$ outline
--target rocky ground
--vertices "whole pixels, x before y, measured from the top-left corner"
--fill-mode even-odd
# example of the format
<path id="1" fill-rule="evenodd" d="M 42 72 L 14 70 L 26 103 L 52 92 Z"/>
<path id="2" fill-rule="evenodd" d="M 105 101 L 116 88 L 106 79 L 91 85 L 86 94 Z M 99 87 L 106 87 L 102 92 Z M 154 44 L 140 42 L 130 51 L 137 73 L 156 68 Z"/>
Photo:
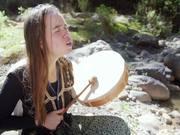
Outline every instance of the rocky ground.
<path id="1" fill-rule="evenodd" d="M 120 95 L 111 102 L 99 107 L 88 107 L 84 106 L 79 103 L 74 104 L 70 109 L 69 112 L 79 115 L 110 115 L 117 116 L 123 119 L 127 123 L 131 130 L 132 135 L 180 135 L 180 111 L 178 108 L 180 105 L 176 107 L 171 107 L 167 104 L 167 101 L 171 100 L 171 95 L 175 92 L 180 93 L 179 83 L 173 83 L 179 78 L 172 73 L 174 73 L 173 69 L 168 68 L 163 62 L 165 57 L 170 54 L 177 56 L 176 64 L 180 61 L 178 53 L 180 46 L 180 37 L 175 37 L 170 40 L 164 41 L 157 43 L 152 39 L 145 37 L 139 38 L 136 42 L 136 46 L 132 46 L 122 42 L 111 43 L 109 44 L 103 41 L 98 41 L 87 46 L 76 50 L 74 56 L 81 57 L 98 51 L 110 49 L 120 53 L 125 59 L 128 65 L 129 69 L 129 78 L 130 78 L 126 87 Z M 0 70 L 0 81 L 3 80 L 5 72 L 9 69 L 10 65 L 1 65 Z M 154 43 L 154 47 L 147 46 L 145 48 L 142 44 L 147 44 Z M 7 133 L 8 135 L 13 134 L 17 134 L 17 132 L 13 131 Z M 155 71 L 161 71 L 154 74 Z M 167 46 L 162 48 L 161 45 Z M 148 68 L 144 67 L 148 64 Z M 179 70 L 179 65 L 176 65 L 178 68 Z M 158 77 L 154 76 L 158 74 Z"/>

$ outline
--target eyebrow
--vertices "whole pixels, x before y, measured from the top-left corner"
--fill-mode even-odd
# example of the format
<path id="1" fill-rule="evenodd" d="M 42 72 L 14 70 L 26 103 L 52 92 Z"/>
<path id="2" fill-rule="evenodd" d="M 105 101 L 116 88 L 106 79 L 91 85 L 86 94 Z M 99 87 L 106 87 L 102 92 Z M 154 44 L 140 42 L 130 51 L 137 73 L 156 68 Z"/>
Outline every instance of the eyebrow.
<path id="1" fill-rule="evenodd" d="M 52 29 L 54 30 L 62 26 L 63 25 L 57 25 Z"/>

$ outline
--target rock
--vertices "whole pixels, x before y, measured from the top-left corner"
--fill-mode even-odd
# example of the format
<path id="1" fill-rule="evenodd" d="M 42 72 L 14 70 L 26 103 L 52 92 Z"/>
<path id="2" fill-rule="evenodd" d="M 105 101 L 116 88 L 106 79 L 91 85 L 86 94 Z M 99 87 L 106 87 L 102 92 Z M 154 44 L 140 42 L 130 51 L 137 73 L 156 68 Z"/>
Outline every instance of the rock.
<path id="1" fill-rule="evenodd" d="M 162 117 L 165 119 L 166 124 L 171 125 L 172 124 L 172 120 L 170 116 L 166 113 L 163 113 Z"/>
<path id="2" fill-rule="evenodd" d="M 129 83 L 134 83 L 134 85 L 136 85 L 140 87 L 151 96 L 152 99 L 159 100 L 165 100 L 169 99 L 170 95 L 170 93 L 168 89 L 164 84 L 157 80 L 152 78 L 152 77 L 145 76 L 141 75 L 133 75 L 131 76 L 130 76 L 128 80 L 129 80 Z"/>
<path id="3" fill-rule="evenodd" d="M 139 34 L 135 34 L 133 37 L 134 40 L 136 45 L 139 46 L 147 47 L 148 46 L 152 46 L 156 48 L 159 48 L 160 47 L 158 43 L 158 39 L 156 37 L 145 34 L 141 34 L 137 33 Z"/>
<path id="4" fill-rule="evenodd" d="M 92 21 L 99 21 L 100 19 L 99 15 L 96 13 L 94 13 L 91 18 Z"/>
<path id="5" fill-rule="evenodd" d="M 169 74 L 165 75 L 165 77 L 168 81 L 172 82 L 175 81 L 175 77 L 172 75 L 167 75 Z M 167 86 L 167 85 L 166 84 L 166 86 Z"/>
<path id="6" fill-rule="evenodd" d="M 136 67 L 135 70 L 137 73 L 143 75 L 141 74 L 146 74 L 146 75 L 158 80 L 159 80 L 165 84 L 169 83 L 168 82 L 168 79 L 169 78 L 172 76 L 172 71 L 168 68 L 162 63 L 156 62 L 152 62 L 149 64 L 144 64 L 146 65 Z M 165 77 L 168 76 L 168 75 L 170 76 L 167 78 Z"/>
<path id="7" fill-rule="evenodd" d="M 179 126 L 180 126 L 180 119 L 175 119 L 175 123 Z"/>
<path id="8" fill-rule="evenodd" d="M 0 48 L 0 65 L 4 64 L 3 63 L 3 57 L 4 49 L 2 48 Z"/>
<path id="9" fill-rule="evenodd" d="M 85 45 L 85 46 L 81 48 L 75 49 L 69 54 L 67 56 L 69 59 L 78 60 L 78 58 L 91 55 L 92 54 L 96 52 L 98 52 L 104 50 L 112 50 L 109 44 L 102 40 L 98 40 L 98 41 L 92 43 L 88 45 Z"/>
<path id="10" fill-rule="evenodd" d="M 127 50 L 126 52 L 130 58 L 134 58 L 138 55 L 133 51 Z"/>
<path id="11" fill-rule="evenodd" d="M 8 75 L 8 73 L 13 71 L 19 67 L 25 65 L 27 62 L 27 58 L 22 58 L 22 59 L 15 63 L 11 65 L 7 73 Z"/>
<path id="12" fill-rule="evenodd" d="M 180 87 L 178 85 L 172 84 L 167 84 L 168 89 L 171 91 L 176 91 L 180 92 Z"/>
<path id="13" fill-rule="evenodd" d="M 135 97 L 136 99 L 142 102 L 149 103 L 152 101 L 151 98 L 147 92 L 139 91 L 137 91 L 131 90 L 129 96 L 131 98 Z"/>
<path id="14" fill-rule="evenodd" d="M 115 37 L 117 41 L 123 43 L 127 43 L 132 42 L 132 38 L 121 32 L 117 32 L 119 33 L 116 33 Z"/>
<path id="15" fill-rule="evenodd" d="M 10 131 L 6 131 L 1 134 L 2 135 L 19 135 L 19 132 L 14 130 Z"/>
<path id="16" fill-rule="evenodd" d="M 176 110 L 173 111 L 168 114 L 173 118 L 179 118 L 180 120 L 180 112 L 179 112 Z"/>
<path id="17" fill-rule="evenodd" d="M 167 111 L 165 108 L 161 108 L 157 110 L 162 114 L 165 113 L 168 113 L 168 109 Z"/>
<path id="18" fill-rule="evenodd" d="M 179 48 L 180 48 L 180 36 L 173 36 L 168 38 L 167 38 L 165 43 L 166 45 L 167 46 L 176 50 Z"/>
<path id="19" fill-rule="evenodd" d="M 171 69 L 176 80 L 178 80 L 180 83 L 180 53 L 176 53 L 178 54 L 171 54 L 167 55 L 164 59 L 164 63 L 167 67 Z"/>
<path id="20" fill-rule="evenodd" d="M 128 92 L 125 90 L 123 90 L 118 96 L 118 97 L 120 100 L 124 100 L 127 99 L 128 95 Z"/>
<path id="21" fill-rule="evenodd" d="M 151 54 L 147 51 L 146 50 L 142 50 L 140 54 L 140 55 L 142 58 L 146 58 L 150 57 Z"/>
<path id="22" fill-rule="evenodd" d="M 159 130 L 161 126 L 161 123 L 158 119 L 158 117 L 150 113 L 149 113 L 147 114 L 146 114 L 138 118 L 139 122 L 139 124 L 141 127 L 142 128 L 147 131 L 151 133 L 150 135 L 153 134 L 151 135 L 156 135 Z"/>
<path id="23" fill-rule="evenodd" d="M 119 23 L 123 23 L 128 24 L 129 22 L 129 18 L 128 18 L 123 15 L 119 16 L 116 16 L 114 19 L 115 22 Z"/>
<path id="24" fill-rule="evenodd" d="M 180 135 L 180 129 L 176 129 L 175 134 L 173 135 Z"/>
<path id="25" fill-rule="evenodd" d="M 161 47 L 165 46 L 166 41 L 164 40 L 159 40 L 158 42 L 159 46 L 163 46 Z"/>

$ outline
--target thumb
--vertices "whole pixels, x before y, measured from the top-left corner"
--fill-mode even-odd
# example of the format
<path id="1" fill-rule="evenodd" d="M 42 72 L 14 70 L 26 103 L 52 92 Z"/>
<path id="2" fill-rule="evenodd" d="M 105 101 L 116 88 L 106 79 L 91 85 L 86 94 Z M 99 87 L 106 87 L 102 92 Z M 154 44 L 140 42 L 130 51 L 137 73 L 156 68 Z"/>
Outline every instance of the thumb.
<path id="1" fill-rule="evenodd" d="M 55 112 L 59 115 L 62 115 L 64 112 L 65 108 L 63 108 L 58 110 Z"/>

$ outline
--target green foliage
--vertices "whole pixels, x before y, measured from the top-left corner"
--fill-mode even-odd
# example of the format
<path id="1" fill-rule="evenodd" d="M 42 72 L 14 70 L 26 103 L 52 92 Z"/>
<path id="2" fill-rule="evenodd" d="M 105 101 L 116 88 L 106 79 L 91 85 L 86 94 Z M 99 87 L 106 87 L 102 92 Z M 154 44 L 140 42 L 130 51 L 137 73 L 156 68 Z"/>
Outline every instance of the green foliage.
<path id="1" fill-rule="evenodd" d="M 161 36 L 163 37 L 169 35 L 171 32 L 172 26 L 170 22 L 167 22 L 163 16 L 159 14 L 157 14 L 155 10 L 151 10 L 153 11 L 149 11 L 147 14 L 147 22 L 148 20 L 147 28 L 150 32 L 157 36 Z"/>
<path id="2" fill-rule="evenodd" d="M 81 31 L 83 30 L 76 32 L 71 32 L 72 37 L 75 42 L 86 42 L 89 38 L 89 33 L 86 31 Z"/>
<path id="3" fill-rule="evenodd" d="M 161 12 L 166 6 L 165 6 L 161 9 L 160 9 L 156 6 L 159 5 L 161 0 L 158 1 L 154 0 L 143 0 L 138 4 L 138 8 L 136 13 L 138 21 L 144 24 L 143 31 L 152 33 L 152 34 L 156 36 L 165 37 L 169 35 L 171 33 L 172 25 L 171 21 L 166 18 Z M 169 0 L 165 0 L 164 3 L 169 3 Z"/>
<path id="4" fill-rule="evenodd" d="M 84 12 L 87 10 L 88 4 L 88 0 L 78 0 L 78 5 L 81 11 Z"/>
<path id="5" fill-rule="evenodd" d="M 17 45 L 15 45 L 7 49 L 6 50 L 4 54 L 4 56 L 3 63 L 6 64 L 10 62 L 14 62 L 20 58 L 23 58 L 21 57 L 25 55 L 25 50 L 23 46 Z"/>
<path id="6" fill-rule="evenodd" d="M 89 35 L 90 35 L 90 37 L 103 35 L 103 31 L 101 25 L 98 21 L 95 21 L 91 19 L 86 19 L 84 23 L 84 30 L 88 31 Z"/>
<path id="7" fill-rule="evenodd" d="M 128 24 L 129 29 L 133 29 L 133 30 L 137 31 L 141 30 L 142 26 L 142 25 L 137 19 L 133 19 L 133 21 L 130 21 Z"/>
<path id="8" fill-rule="evenodd" d="M 118 22 L 120 23 L 115 23 L 113 28 L 115 32 L 119 31 L 120 32 L 127 33 L 129 29 L 127 24 L 122 23 Z"/>
<path id="9" fill-rule="evenodd" d="M 6 20 L 7 22 L 7 16 L 5 16 L 5 12 L 4 11 L 0 11 L 0 32 L 3 26 L 4 28 L 5 25 Z M 1 38 L 1 34 L 0 36 Z"/>
<path id="10" fill-rule="evenodd" d="M 117 11 L 114 9 L 110 7 L 104 6 L 106 5 L 101 4 L 100 6 L 96 8 L 96 13 L 99 15 L 102 26 L 106 34 L 113 34 L 114 30 L 114 26 L 115 22 L 114 23 L 114 18 L 117 14 Z"/>
<path id="11" fill-rule="evenodd" d="M 3 12 L 0 12 L 0 48 L 2 48 L 6 50 L 3 53 L 5 63 L 12 59 L 16 59 L 18 57 L 23 53 L 24 49 L 23 50 L 24 46 L 22 45 L 23 39 L 23 32 L 22 28 L 18 28 L 15 26 L 13 26 L 7 22 L 10 22 L 9 18 L 6 16 L 5 16 Z"/>
<path id="12" fill-rule="evenodd" d="M 163 15 L 167 17 L 172 16 L 174 16 L 178 11 L 177 12 L 179 5 L 180 7 L 180 0 L 142 0 L 138 3 L 138 7 L 137 10 L 139 11 L 137 11 L 139 15 L 144 15 L 144 13 L 148 12 L 150 10 L 154 10 L 158 13 L 156 14 L 160 14 Z"/>
<path id="13" fill-rule="evenodd" d="M 160 13 L 161 13 L 166 16 L 168 17 L 172 16 L 171 17 L 177 14 L 178 11 L 177 11 L 180 6 L 180 0 L 157 0 L 156 3 L 156 10 Z"/>

